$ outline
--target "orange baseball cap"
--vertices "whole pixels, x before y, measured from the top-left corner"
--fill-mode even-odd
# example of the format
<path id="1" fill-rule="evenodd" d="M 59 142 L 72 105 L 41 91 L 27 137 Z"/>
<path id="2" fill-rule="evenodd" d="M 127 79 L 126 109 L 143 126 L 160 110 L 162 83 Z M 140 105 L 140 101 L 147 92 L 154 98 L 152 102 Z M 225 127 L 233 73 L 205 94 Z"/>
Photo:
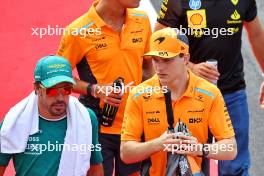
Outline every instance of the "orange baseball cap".
<path id="1" fill-rule="evenodd" d="M 156 56 L 164 58 L 171 58 L 176 56 L 182 53 L 183 54 L 188 54 L 189 52 L 189 45 L 188 38 L 183 34 L 176 28 L 172 28 L 168 27 L 163 29 L 162 29 L 155 32 L 151 35 L 150 44 L 150 52 L 146 53 L 145 56 Z"/>

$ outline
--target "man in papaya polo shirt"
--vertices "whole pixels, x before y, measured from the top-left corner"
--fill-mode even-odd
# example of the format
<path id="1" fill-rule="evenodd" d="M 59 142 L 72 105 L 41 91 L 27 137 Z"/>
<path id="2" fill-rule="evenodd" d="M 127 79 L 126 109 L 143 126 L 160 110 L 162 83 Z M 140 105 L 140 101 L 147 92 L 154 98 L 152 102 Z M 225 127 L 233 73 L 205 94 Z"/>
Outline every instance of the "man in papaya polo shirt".
<path id="1" fill-rule="evenodd" d="M 235 132 L 238 149 L 238 153 L 236 159 L 229 161 L 218 161 L 218 175 L 221 176 L 248 176 L 250 165 L 249 138 L 249 115 L 246 91 L 246 83 L 244 77 L 244 58 L 249 56 L 242 56 L 242 31 L 245 29 L 249 41 L 254 55 L 263 73 L 264 70 L 264 56 L 263 52 L 264 40 L 264 31 L 259 18 L 257 7 L 256 0 L 229 0 L 225 1 L 211 0 L 163 0 L 158 17 L 155 29 L 156 30 L 166 27 L 174 27 L 179 29 L 186 33 L 190 43 L 190 56 L 189 68 L 197 75 L 211 82 L 216 83 L 224 98 Z M 209 59 L 214 59 L 218 61 L 217 67 L 208 63 Z"/>
<path id="2" fill-rule="evenodd" d="M 153 33 L 150 40 L 150 51 L 145 55 L 152 56 L 153 64 L 155 70 L 157 74 L 150 79 L 144 82 L 133 89 L 128 98 L 125 110 L 125 116 L 121 138 L 121 158 L 126 163 L 132 163 L 141 161 L 150 157 L 151 165 L 149 172 L 151 176 L 157 175 L 164 176 L 166 171 L 167 152 L 173 150 L 172 146 L 178 146 L 177 154 L 186 154 L 191 167 L 192 173 L 197 176 L 201 174 L 201 167 L 202 157 L 210 158 L 218 160 L 233 160 L 236 156 L 237 150 L 235 136 L 231 121 L 222 96 L 218 88 L 204 79 L 197 76 L 187 69 L 187 65 L 189 60 L 189 46 L 187 37 L 179 32 L 177 29 L 170 28 L 166 28 Z M 168 134 L 167 132 L 168 126 L 164 94 L 164 86 L 171 90 L 172 107 L 174 116 L 174 122 L 182 121 L 187 127 L 193 136 L 188 136 L 181 134 L 178 139 L 173 138 L 176 133 Z M 215 144 L 206 144 L 208 137 L 208 128 L 217 140 Z M 145 142 L 141 142 L 141 137 L 144 133 Z"/>
<path id="3" fill-rule="evenodd" d="M 68 59 L 73 69 L 77 68 L 78 73 L 80 80 L 76 80 L 77 84 L 74 88 L 74 91 L 81 94 L 80 100 L 85 106 L 93 109 L 100 121 L 102 118 L 102 109 L 105 103 L 119 108 L 112 125 L 107 127 L 102 123 L 100 126 L 99 141 L 102 145 L 104 173 L 107 176 L 112 176 L 115 167 L 115 174 L 124 176 L 136 173 L 139 169 L 139 164 L 127 165 L 120 160 L 120 137 L 121 129 L 124 113 L 124 109 L 128 93 L 126 91 L 122 97 L 114 93 L 107 95 L 107 86 L 111 86 L 118 77 L 124 78 L 124 84 L 138 85 L 144 78 L 149 78 L 152 73 L 151 69 L 152 65 L 150 60 L 143 59 L 143 54 L 149 51 L 148 41 L 151 34 L 151 30 L 148 17 L 145 12 L 134 9 L 140 5 L 138 0 L 102 0 L 94 2 L 88 11 L 69 25 L 62 39 L 58 50 L 58 54 Z"/>

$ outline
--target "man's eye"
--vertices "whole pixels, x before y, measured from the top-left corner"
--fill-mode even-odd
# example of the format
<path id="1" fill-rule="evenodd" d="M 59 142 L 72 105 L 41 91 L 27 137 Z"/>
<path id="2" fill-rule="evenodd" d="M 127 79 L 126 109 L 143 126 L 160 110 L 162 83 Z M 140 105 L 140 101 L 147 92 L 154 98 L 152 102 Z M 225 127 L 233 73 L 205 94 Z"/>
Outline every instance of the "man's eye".
<path id="1" fill-rule="evenodd" d="M 164 59 L 164 62 L 170 62 L 174 59 Z"/>
<path id="2" fill-rule="evenodd" d="M 155 58 L 154 59 L 153 57 L 153 61 L 156 62 L 159 60 Z"/>

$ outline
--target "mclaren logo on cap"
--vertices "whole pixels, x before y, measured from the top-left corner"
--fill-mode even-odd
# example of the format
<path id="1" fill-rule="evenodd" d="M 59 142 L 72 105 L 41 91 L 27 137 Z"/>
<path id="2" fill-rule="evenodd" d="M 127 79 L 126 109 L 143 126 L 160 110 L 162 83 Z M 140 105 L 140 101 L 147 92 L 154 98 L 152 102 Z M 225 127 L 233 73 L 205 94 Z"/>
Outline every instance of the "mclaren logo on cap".
<path id="1" fill-rule="evenodd" d="M 153 42 L 159 41 L 158 45 L 159 44 L 162 43 L 165 39 L 165 37 L 160 37 L 154 40 L 156 41 Z"/>

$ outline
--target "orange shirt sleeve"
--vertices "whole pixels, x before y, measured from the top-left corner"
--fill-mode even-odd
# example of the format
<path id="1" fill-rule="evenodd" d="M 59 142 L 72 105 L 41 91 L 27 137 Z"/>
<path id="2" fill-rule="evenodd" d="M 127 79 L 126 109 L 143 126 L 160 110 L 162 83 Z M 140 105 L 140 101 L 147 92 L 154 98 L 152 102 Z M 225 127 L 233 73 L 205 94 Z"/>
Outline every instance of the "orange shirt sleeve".
<path id="1" fill-rule="evenodd" d="M 141 141 L 141 137 L 143 133 L 143 120 L 142 109 L 140 106 L 139 97 L 137 97 L 135 98 L 133 93 L 131 92 L 127 100 L 126 106 L 125 108 L 123 124 L 122 126 L 121 141 Z"/>
<path id="2" fill-rule="evenodd" d="M 147 19 L 146 26 L 148 31 L 147 38 L 147 39 L 144 52 L 146 53 L 150 51 L 150 39 L 152 32 L 151 26 L 150 23 L 148 16 Z"/>
<path id="3" fill-rule="evenodd" d="M 213 103 L 211 109 L 209 113 L 209 127 L 211 132 L 216 139 L 219 140 L 233 137 L 235 135 L 230 117 L 228 112 L 223 98 L 222 95 L 219 90 L 217 90 L 215 95 L 216 95 L 213 101 Z"/>
<path id="4" fill-rule="evenodd" d="M 67 59 L 71 64 L 72 68 L 76 68 L 74 67 L 80 62 L 83 57 L 83 53 L 80 41 L 80 36 L 78 35 L 76 35 L 76 31 L 71 30 L 69 27 L 65 30 L 65 32 L 62 38 L 61 39 L 57 53 L 57 55 L 61 56 Z M 74 34 L 75 32 L 75 36 Z"/>

